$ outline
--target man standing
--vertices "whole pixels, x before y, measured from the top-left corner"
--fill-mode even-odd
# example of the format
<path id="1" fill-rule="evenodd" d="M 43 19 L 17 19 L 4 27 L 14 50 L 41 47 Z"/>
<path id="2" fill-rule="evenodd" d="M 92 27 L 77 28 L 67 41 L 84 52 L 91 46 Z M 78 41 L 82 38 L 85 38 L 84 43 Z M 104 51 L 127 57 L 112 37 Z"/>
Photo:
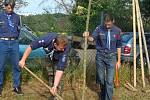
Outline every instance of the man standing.
<path id="1" fill-rule="evenodd" d="M 0 14 L 0 59 L 1 57 L 0 64 L 0 97 L 2 94 L 3 78 L 3 76 L 5 68 L 6 58 L 8 54 L 12 65 L 13 73 L 13 77 L 14 85 L 13 83 L 14 91 L 14 92 L 20 95 L 22 95 L 23 94 L 21 90 L 20 83 L 20 68 L 18 64 L 19 60 L 19 44 L 18 37 L 20 32 L 19 29 L 20 24 L 20 20 L 19 16 L 15 13 L 13 11 L 15 4 L 15 2 L 10 0 L 8 2 L 8 0 L 4 2 L 5 10 L 5 11 Z"/>
<path id="2" fill-rule="evenodd" d="M 51 92 L 54 96 L 56 95 L 58 86 L 61 80 L 65 67 L 67 63 L 67 58 L 69 50 L 68 40 L 66 36 L 64 35 L 59 35 L 55 33 L 48 33 L 48 34 L 32 42 L 29 46 L 24 53 L 22 58 L 19 63 L 19 65 L 23 68 L 25 66 L 25 62 L 29 55 L 30 55 L 31 51 L 36 49 L 42 47 L 47 51 L 45 52 L 49 55 L 50 61 L 51 62 L 56 62 L 56 69 L 54 81 Z"/>
<path id="3" fill-rule="evenodd" d="M 89 37 L 89 33 L 88 32 L 84 32 L 83 36 L 87 36 L 89 41 L 91 41 L 95 40 L 96 44 L 96 51 L 97 49 L 96 58 L 96 69 L 97 83 L 101 85 L 100 86 L 101 91 L 100 96 L 101 100 L 112 100 L 114 83 L 114 74 L 115 66 L 120 66 L 121 48 L 121 38 L 120 36 L 121 30 L 113 24 L 114 20 L 112 16 L 108 15 L 105 15 L 104 20 L 104 25 L 99 25 L 95 30 L 92 35 L 92 37 Z M 116 54 L 118 54 L 118 55 L 116 58 Z M 117 58 L 118 58 L 117 62 L 116 59 Z"/>

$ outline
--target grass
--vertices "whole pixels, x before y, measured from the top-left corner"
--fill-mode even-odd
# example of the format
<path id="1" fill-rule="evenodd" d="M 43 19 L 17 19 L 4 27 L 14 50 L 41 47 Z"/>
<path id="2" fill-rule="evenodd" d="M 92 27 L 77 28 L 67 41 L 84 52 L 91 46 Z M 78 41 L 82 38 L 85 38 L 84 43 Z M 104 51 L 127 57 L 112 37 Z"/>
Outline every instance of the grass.
<path id="1" fill-rule="evenodd" d="M 3 99 L 8 100 L 47 100 L 47 97 L 48 99 L 50 95 L 48 90 L 41 84 L 35 79 L 25 70 L 22 69 L 22 87 L 25 94 L 23 97 L 17 96 L 15 95 L 11 92 L 12 88 L 12 78 L 11 67 L 8 66 L 6 71 L 6 75 L 4 87 L 4 95 Z M 129 81 L 132 85 L 133 83 L 133 68 L 132 64 L 128 63 L 124 63 L 120 69 L 119 70 L 119 79 L 121 84 L 119 88 L 115 88 L 114 91 L 114 95 L 115 99 L 112 100 L 149 100 L 150 98 L 150 94 L 142 92 L 143 88 L 142 87 L 141 72 L 140 68 L 137 68 L 137 87 L 138 91 L 137 92 L 133 92 L 126 89 L 123 85 L 126 81 Z M 82 95 L 83 79 L 83 69 L 82 64 L 79 66 L 73 66 L 71 65 L 66 68 L 65 73 L 63 79 L 63 83 L 64 87 L 62 97 L 63 95 L 64 100 L 81 100 Z M 86 86 L 87 86 L 86 90 L 86 94 L 85 99 L 90 100 L 97 100 L 98 98 L 99 87 L 95 82 L 96 77 L 95 74 L 95 63 L 93 62 L 91 62 L 87 64 L 87 69 Z M 47 63 L 40 59 L 38 59 L 34 60 L 26 61 L 28 62 L 27 67 L 37 75 L 43 80 L 47 83 L 47 79 L 45 70 L 45 66 L 47 66 Z M 148 77 L 147 69 L 145 69 L 145 71 L 146 89 L 150 89 L 149 81 L 148 80 L 147 75 Z"/>

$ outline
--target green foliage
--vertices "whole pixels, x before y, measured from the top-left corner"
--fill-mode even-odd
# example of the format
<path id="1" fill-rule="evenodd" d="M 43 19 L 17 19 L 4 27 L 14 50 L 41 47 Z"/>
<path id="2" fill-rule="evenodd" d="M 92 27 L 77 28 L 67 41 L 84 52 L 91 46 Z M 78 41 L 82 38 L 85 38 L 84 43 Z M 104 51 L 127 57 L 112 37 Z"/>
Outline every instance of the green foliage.
<path id="1" fill-rule="evenodd" d="M 124 31 L 132 31 L 132 1 L 130 0 L 92 0 L 91 14 L 90 21 L 90 27 L 89 31 L 93 31 L 98 24 L 100 24 L 101 14 L 102 10 L 104 13 L 108 13 L 113 15 L 115 19 L 115 24 L 121 28 L 123 32 Z M 88 1 L 90 0 L 76 0 L 76 6 L 73 7 L 72 13 L 70 17 L 71 22 L 72 26 L 72 32 L 78 35 L 81 35 L 82 32 L 85 31 L 85 27 L 88 5 Z M 148 11 L 149 5 L 150 0 L 143 0 L 143 6 L 147 6 L 145 7 L 140 7 L 146 12 L 142 12 L 145 13 L 147 15 L 149 15 L 149 9 Z M 145 20 L 144 25 L 146 26 L 145 30 L 150 31 L 147 27 L 148 26 L 150 25 L 145 23 L 147 23 Z"/>
<path id="2" fill-rule="evenodd" d="M 146 18 L 147 17 L 150 18 L 150 0 L 142 0 L 141 4 L 141 8 L 142 12 Z"/>
<path id="3" fill-rule="evenodd" d="M 22 21 L 23 19 L 22 23 L 27 24 L 37 35 L 41 35 L 41 31 L 42 33 L 51 32 L 59 32 L 72 33 L 79 36 L 82 36 L 82 34 L 85 30 L 86 24 L 88 4 L 89 0 L 74 0 L 76 1 L 76 5 L 73 6 L 72 13 L 68 14 L 70 15 L 60 14 L 62 13 L 52 14 L 46 13 L 41 15 L 23 16 Z M 132 0 L 92 0 L 91 12 L 90 17 L 89 31 L 92 32 L 98 24 L 101 24 L 101 12 L 108 13 L 112 14 L 114 16 L 115 20 L 115 24 L 123 30 L 121 31 L 132 31 L 132 18 L 133 20 L 132 13 Z M 140 2 L 141 9 L 144 21 L 144 27 L 146 31 L 150 31 L 149 25 L 150 27 L 149 19 L 150 21 L 149 12 L 149 0 L 144 0 Z"/>
<path id="4" fill-rule="evenodd" d="M 38 32 L 45 32 L 43 33 L 50 32 L 64 32 L 69 33 L 70 31 L 70 26 L 71 26 L 67 15 L 63 14 L 43 14 L 41 15 L 34 15 L 26 16 L 22 16 L 22 23 L 25 24 L 31 28 L 33 32 L 34 31 L 38 36 L 39 34 L 42 35 Z"/>
<path id="5" fill-rule="evenodd" d="M 55 25 L 54 21 L 55 23 L 55 19 L 51 16 L 47 14 L 43 14 L 45 15 L 40 15 L 26 16 L 22 18 L 22 23 L 27 24 L 34 32 L 41 31 L 42 32 L 51 31 L 55 28 L 53 28 Z"/>

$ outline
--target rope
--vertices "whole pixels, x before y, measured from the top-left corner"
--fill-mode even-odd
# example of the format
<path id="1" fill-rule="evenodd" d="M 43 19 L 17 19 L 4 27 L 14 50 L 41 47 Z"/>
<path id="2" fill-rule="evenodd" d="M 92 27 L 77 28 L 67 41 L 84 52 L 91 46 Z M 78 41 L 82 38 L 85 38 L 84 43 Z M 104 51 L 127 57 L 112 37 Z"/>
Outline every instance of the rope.
<path id="1" fill-rule="evenodd" d="M 86 49 L 87 45 L 87 37 L 85 37 L 85 41 L 84 54 L 84 59 L 83 66 L 84 70 L 83 83 L 83 89 L 82 100 L 84 100 L 85 96 L 86 82 L 86 70 L 87 62 L 86 64 L 87 60 L 86 61 L 87 53 L 87 47 Z M 86 30 L 88 33 L 89 25 L 90 13 L 92 0 L 89 0 L 88 9 L 88 11 L 86 23 Z"/>

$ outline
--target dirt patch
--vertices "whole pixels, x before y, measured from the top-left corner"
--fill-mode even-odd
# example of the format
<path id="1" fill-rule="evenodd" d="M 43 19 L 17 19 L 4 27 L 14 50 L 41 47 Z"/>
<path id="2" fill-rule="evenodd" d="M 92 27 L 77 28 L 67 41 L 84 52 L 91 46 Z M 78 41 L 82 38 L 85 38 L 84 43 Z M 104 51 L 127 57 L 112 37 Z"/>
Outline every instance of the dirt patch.
<path id="1" fill-rule="evenodd" d="M 31 81 L 22 85 L 22 89 L 24 93 L 24 95 L 22 96 L 18 96 L 13 92 L 11 87 L 9 86 L 6 87 L 8 88 L 4 88 L 3 95 L 0 99 L 5 100 L 50 100 L 50 94 L 47 88 L 46 88 L 40 83 L 37 80 L 33 79 Z M 115 88 L 114 91 L 114 95 L 113 100 L 150 100 L 150 93 L 144 93 L 142 90 L 141 86 L 137 86 L 138 91 L 137 92 L 133 92 L 128 90 L 124 87 L 122 85 L 118 88 Z M 76 83 L 68 85 L 64 85 L 64 89 L 62 95 L 63 99 L 66 100 L 81 100 L 82 96 L 82 84 L 77 82 Z M 98 87 L 95 83 L 96 82 L 91 82 L 91 84 L 88 84 L 86 89 L 85 100 L 98 100 L 99 85 Z M 150 87 L 147 83 L 147 87 L 146 89 L 150 88 Z"/>

